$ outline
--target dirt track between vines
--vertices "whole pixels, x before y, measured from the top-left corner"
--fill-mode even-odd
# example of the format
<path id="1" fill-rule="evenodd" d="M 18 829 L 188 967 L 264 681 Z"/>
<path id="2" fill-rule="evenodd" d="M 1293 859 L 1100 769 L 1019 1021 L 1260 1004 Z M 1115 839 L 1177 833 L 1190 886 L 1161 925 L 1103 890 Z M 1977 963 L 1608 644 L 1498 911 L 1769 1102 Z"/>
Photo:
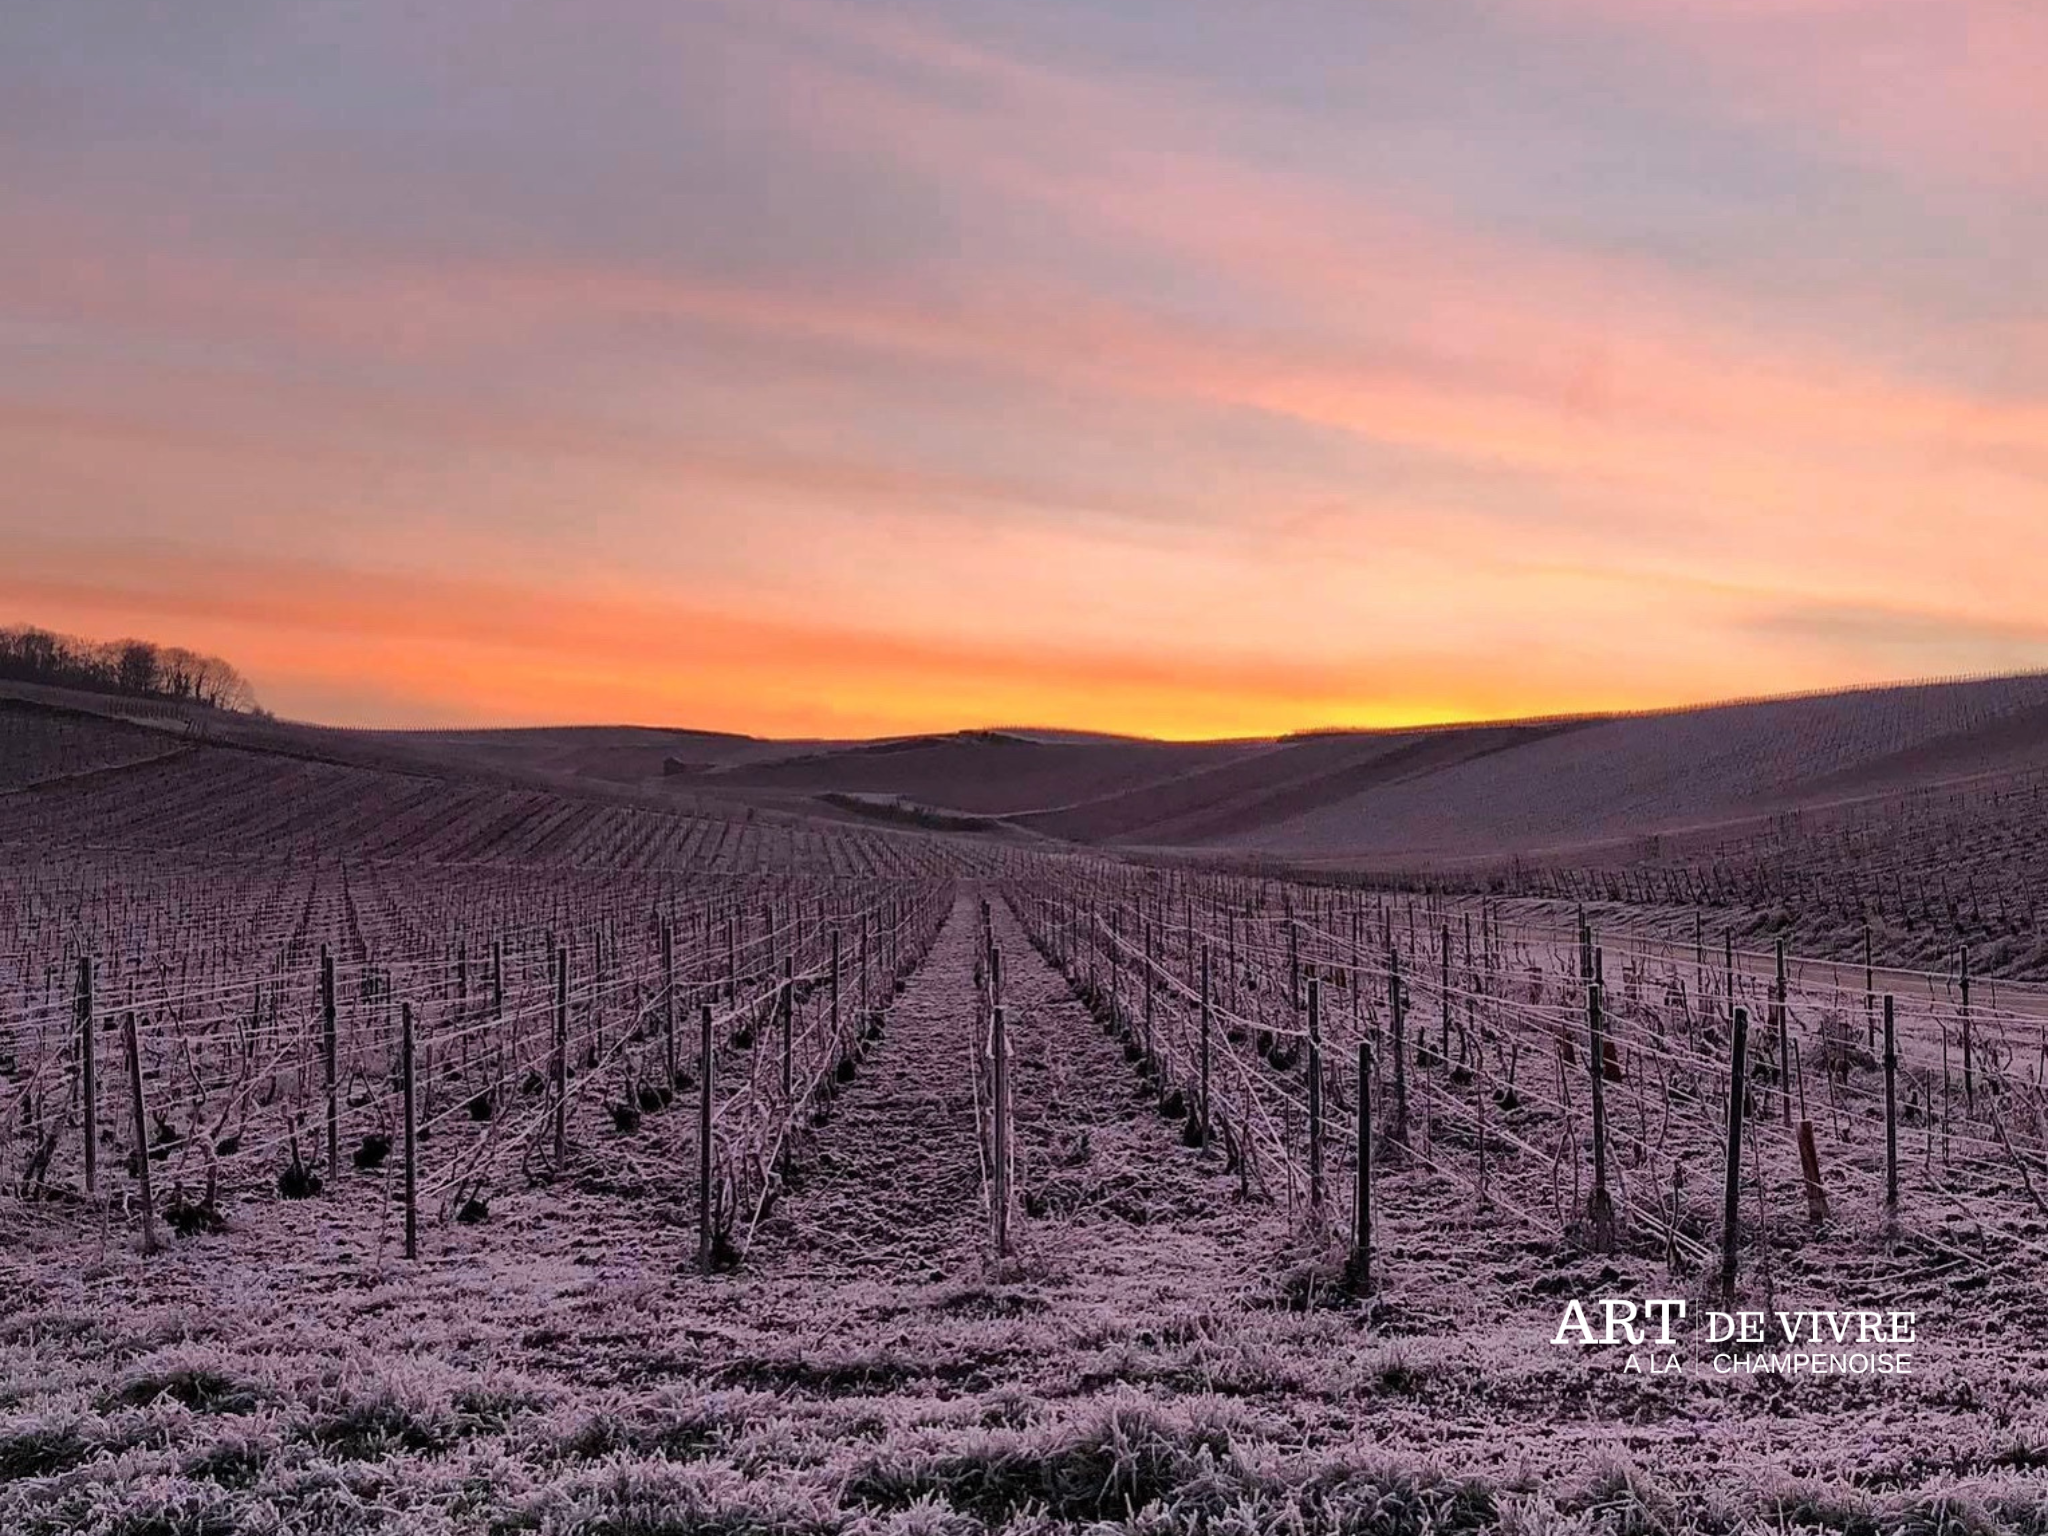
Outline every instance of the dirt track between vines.
<path id="1" fill-rule="evenodd" d="M 1030 944 L 1013 914 L 998 901 L 991 914 L 1003 960 L 1016 1127 L 1016 1256 L 1000 1273 L 1006 1285 L 1026 1287 L 1033 1312 L 1058 1303 L 1164 1312 L 1227 1300 L 1257 1249 L 1269 1256 L 1278 1238 L 1267 1209 L 1242 1205 L 1219 1157 L 1186 1149 L 1122 1053 Z M 934 949 L 892 1005 L 885 1032 L 798 1156 L 790 1195 L 757 1236 L 742 1289 L 782 1293 L 777 1299 L 815 1319 L 838 1312 L 853 1326 L 923 1304 L 922 1288 L 972 1289 L 993 1280 L 972 1079 L 980 894 L 964 890 Z"/>

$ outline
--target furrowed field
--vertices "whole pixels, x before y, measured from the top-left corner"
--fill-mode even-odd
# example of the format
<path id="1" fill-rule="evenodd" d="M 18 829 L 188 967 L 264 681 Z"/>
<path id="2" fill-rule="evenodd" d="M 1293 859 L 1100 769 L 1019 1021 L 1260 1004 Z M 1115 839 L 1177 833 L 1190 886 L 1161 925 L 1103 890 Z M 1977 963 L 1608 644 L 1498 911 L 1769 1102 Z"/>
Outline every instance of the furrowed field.
<path id="1" fill-rule="evenodd" d="M 1772 925 L 1731 904 L 1736 844 L 1699 854 L 1403 890 L 1266 877 L 1192 858 L 1138 862 L 1028 834 L 934 836 L 867 820 L 562 784 L 358 744 L 218 741 L 21 702 L 0 713 L 0 1522 L 6 1532 L 476 1531 L 1827 1531 L 2047 1529 L 2048 991 L 1991 975 L 2029 969 L 2021 950 L 1948 944 L 1936 883 L 1908 837 L 1873 853 L 1863 823 L 1739 844 Z M 1910 1375 L 1717 1374 L 1705 1336 L 1682 1336 L 1683 1372 L 1628 1370 L 1628 1351 L 1554 1345 L 1566 1302 L 1603 1296 L 1915 1313 Z M 1846 866 L 1873 859 L 1915 932 L 1784 870 L 1819 847 Z M 2004 788 L 1967 815 L 2010 830 L 2033 802 Z"/>

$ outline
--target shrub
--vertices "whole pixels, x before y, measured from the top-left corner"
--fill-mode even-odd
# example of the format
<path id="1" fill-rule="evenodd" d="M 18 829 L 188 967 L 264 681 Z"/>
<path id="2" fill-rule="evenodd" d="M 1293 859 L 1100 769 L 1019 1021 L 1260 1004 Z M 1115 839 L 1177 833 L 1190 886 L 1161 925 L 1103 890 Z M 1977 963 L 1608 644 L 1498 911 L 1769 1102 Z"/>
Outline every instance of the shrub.
<path id="1" fill-rule="evenodd" d="M 167 1398 L 197 1413 L 248 1414 L 259 1408 L 263 1395 L 255 1384 L 235 1374 L 214 1354 L 203 1350 L 177 1349 L 156 1353 L 136 1363 L 117 1379 L 110 1395 L 116 1404 L 140 1408 Z"/>
<path id="2" fill-rule="evenodd" d="M 1032 1507 L 1064 1520 L 1120 1519 L 1160 1499 L 1231 1452 L 1230 1432 L 1213 1419 L 1189 1412 L 1170 1413 L 1147 1401 L 1124 1399 L 1079 1420 L 1038 1429 L 980 1432 L 966 1450 L 919 1459 L 892 1458 L 871 1460 L 849 1483 L 848 1498 L 881 1509 L 907 1510 L 921 1498 L 943 1498 L 947 1504 L 995 1525 Z"/>
<path id="3" fill-rule="evenodd" d="M 44 1477 L 68 1470 L 90 1459 L 97 1448 L 77 1420 L 25 1420 L 0 1423 L 0 1482 L 18 1478 Z"/>

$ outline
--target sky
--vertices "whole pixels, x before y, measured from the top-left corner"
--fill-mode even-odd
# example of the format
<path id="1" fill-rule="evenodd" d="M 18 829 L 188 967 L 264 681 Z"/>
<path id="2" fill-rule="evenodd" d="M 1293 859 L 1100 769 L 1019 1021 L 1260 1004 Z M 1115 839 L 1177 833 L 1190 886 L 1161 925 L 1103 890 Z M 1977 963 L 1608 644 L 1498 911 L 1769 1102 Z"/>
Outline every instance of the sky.
<path id="1" fill-rule="evenodd" d="M 2048 665 L 2048 7 L 2035 0 L 786 0 L 70 1 L 0 11 L 0 621 L 186 645 L 232 659 L 278 714 L 354 725 L 640 722 L 812 737 L 1028 724 L 1190 737 L 1621 708 Z"/>

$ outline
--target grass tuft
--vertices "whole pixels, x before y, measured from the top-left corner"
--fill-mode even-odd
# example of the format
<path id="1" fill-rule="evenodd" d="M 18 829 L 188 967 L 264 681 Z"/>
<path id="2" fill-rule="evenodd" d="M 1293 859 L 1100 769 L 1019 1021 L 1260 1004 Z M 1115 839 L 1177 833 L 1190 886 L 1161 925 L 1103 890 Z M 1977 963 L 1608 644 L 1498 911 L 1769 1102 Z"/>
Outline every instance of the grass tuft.
<path id="1" fill-rule="evenodd" d="M 161 1352 L 136 1363 L 117 1379 L 109 1395 L 112 1405 L 144 1407 L 162 1400 L 174 1401 L 197 1413 L 250 1414 L 260 1407 L 264 1397 L 257 1385 L 229 1371 L 211 1352 L 176 1349 Z"/>
<path id="2" fill-rule="evenodd" d="M 45 1477 L 70 1470 L 92 1458 L 98 1447 L 75 1420 L 29 1420 L 0 1424 L 0 1483 L 19 1478 Z"/>
<path id="3" fill-rule="evenodd" d="M 960 1451 L 919 1458 L 897 1456 L 872 1458 L 848 1483 L 848 1499 L 881 1510 L 908 1510 L 921 1499 L 937 1498 L 994 1525 L 1033 1508 L 1067 1521 L 1124 1519 L 1160 1499 L 1231 1454 L 1231 1435 L 1225 1423 L 1195 1409 L 1168 1410 L 1145 1400 L 1118 1399 L 1078 1420 L 1037 1428 L 980 1432 Z"/>

